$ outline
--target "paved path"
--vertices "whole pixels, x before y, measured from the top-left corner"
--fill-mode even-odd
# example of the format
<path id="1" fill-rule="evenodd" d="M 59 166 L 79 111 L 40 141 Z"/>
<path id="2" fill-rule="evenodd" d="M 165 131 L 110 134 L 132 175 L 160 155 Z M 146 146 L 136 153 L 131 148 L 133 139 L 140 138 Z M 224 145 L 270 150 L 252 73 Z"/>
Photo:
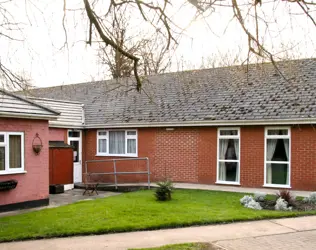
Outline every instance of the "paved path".
<path id="1" fill-rule="evenodd" d="M 279 191 L 278 189 L 266 188 L 250 188 L 237 186 L 217 185 L 200 184 L 186 183 L 174 183 L 175 188 L 184 189 L 208 190 L 217 191 L 226 191 L 230 192 L 247 193 L 264 192 L 268 194 L 275 194 Z M 302 191 L 290 190 L 295 196 L 307 197 L 312 192 L 306 191 Z M 119 184 L 119 186 L 127 186 L 131 187 L 136 186 L 142 186 L 147 187 L 148 183 L 126 183 L 124 184 Z M 156 183 L 151 183 L 152 188 L 153 187 L 157 187 Z M 109 185 L 104 185 L 104 187 L 108 186 Z"/>
<path id="2" fill-rule="evenodd" d="M 264 188 L 254 188 L 240 187 L 221 185 L 211 185 L 201 184 L 181 183 L 176 183 L 174 184 L 176 188 L 185 189 L 193 189 L 206 190 L 223 191 L 234 192 L 243 193 L 247 193 L 264 192 L 268 194 L 275 194 L 279 191 L 278 189 Z M 312 192 L 306 191 L 302 191 L 290 190 L 295 196 L 307 197 Z"/>
<path id="3" fill-rule="evenodd" d="M 92 249 L 96 250 L 113 249 L 123 250 L 130 248 L 153 247 L 168 244 L 191 242 L 211 242 L 228 250 L 246 250 L 285 249 L 290 250 L 294 249 L 307 250 L 316 248 L 316 216 L 305 217 L 247 222 L 222 225 L 216 225 L 175 229 L 150 231 L 126 233 L 104 235 L 64 238 L 60 238 L 44 240 L 9 243 L 4 243 L 0 244 L 0 250 L 24 250 L 28 249 L 47 250 L 59 250 L 64 249 L 73 250 L 81 250 Z"/>
<path id="4" fill-rule="evenodd" d="M 18 210 L 7 212 L 0 213 L 0 218 L 2 217 L 15 215 L 30 212 L 44 209 L 57 207 L 60 206 L 74 203 L 80 201 L 86 201 L 91 200 L 108 197 L 113 196 L 121 194 L 116 192 L 102 191 L 98 191 L 98 195 L 95 194 L 91 195 L 87 194 L 83 195 L 84 190 L 80 189 L 72 189 L 60 194 L 50 194 L 49 199 L 49 206 L 45 206 L 34 208 Z"/>
<path id="5" fill-rule="evenodd" d="M 262 250 L 284 250 L 282 249 L 291 250 L 312 250 L 316 249 L 316 230 L 312 231 L 308 231 L 292 233 L 278 235 L 247 238 L 232 240 L 220 241 L 215 244 L 225 249 L 234 250 L 253 250 L 257 249 Z"/>

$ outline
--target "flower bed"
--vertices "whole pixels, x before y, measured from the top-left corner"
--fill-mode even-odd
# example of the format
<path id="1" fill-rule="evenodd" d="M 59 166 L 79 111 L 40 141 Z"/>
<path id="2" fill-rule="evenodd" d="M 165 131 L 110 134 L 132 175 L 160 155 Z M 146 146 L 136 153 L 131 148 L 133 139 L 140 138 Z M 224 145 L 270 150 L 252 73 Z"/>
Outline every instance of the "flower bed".
<path id="1" fill-rule="evenodd" d="M 292 205 L 292 211 L 309 211 L 316 210 L 316 204 L 307 203 L 302 200 L 295 200 L 293 204 Z M 259 202 L 260 206 L 261 204 L 262 209 L 271 210 L 275 210 L 276 200 L 267 200 Z"/>
<path id="2" fill-rule="evenodd" d="M 311 193 L 310 196 L 303 199 L 294 197 L 291 192 L 287 190 L 283 190 L 278 192 L 275 196 L 267 198 L 267 195 L 264 193 L 256 193 L 252 196 L 253 195 L 246 195 L 240 199 L 240 202 L 244 207 L 256 210 L 269 210 L 290 211 L 300 211 L 298 212 L 307 211 L 311 211 L 316 210 L 316 192 Z"/>

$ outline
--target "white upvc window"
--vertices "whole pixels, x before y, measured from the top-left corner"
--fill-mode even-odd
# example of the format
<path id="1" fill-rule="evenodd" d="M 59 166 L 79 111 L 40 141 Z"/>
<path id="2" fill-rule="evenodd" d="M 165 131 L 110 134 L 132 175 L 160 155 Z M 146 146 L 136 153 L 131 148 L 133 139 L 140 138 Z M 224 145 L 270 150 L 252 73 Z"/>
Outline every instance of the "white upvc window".
<path id="1" fill-rule="evenodd" d="M 240 181 L 240 128 L 218 128 L 217 159 L 217 179 L 216 183 L 224 184 L 228 184 L 239 185 Z"/>
<path id="2" fill-rule="evenodd" d="M 137 157 L 137 130 L 97 130 L 97 156 L 126 156 Z"/>
<path id="3" fill-rule="evenodd" d="M 0 132 L 0 175 L 20 173 L 24 173 L 24 134 L 20 132 Z"/>
<path id="4" fill-rule="evenodd" d="M 273 187 L 283 187 L 290 188 L 290 175 L 291 171 L 290 164 L 291 154 L 290 127 L 265 127 L 265 150 L 264 175 L 265 177 L 264 186 Z"/>

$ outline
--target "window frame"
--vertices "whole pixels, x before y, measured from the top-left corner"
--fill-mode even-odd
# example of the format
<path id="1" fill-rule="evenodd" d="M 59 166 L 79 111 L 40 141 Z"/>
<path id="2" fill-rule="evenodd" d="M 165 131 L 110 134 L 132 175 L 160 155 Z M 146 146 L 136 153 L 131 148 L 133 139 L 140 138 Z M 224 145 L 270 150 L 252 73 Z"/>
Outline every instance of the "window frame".
<path id="1" fill-rule="evenodd" d="M 221 127 L 217 129 L 217 163 L 216 180 L 216 184 L 236 185 L 240 185 L 240 176 L 241 168 L 240 164 L 241 154 L 241 149 L 240 145 L 241 145 L 240 131 L 240 127 Z M 239 141 L 239 159 L 237 160 L 222 160 L 218 158 L 220 158 L 219 147 L 220 139 L 238 139 Z M 237 172 L 238 170 L 237 176 L 238 181 L 236 182 L 219 180 L 219 172 L 220 162 L 237 162 L 238 167 Z M 237 135 L 221 135 L 220 132 L 224 130 L 235 130 L 237 131 Z"/>
<path id="2" fill-rule="evenodd" d="M 109 156 L 128 157 L 138 157 L 138 133 L 137 129 L 100 129 L 98 130 L 97 130 L 96 151 L 96 156 Z M 109 134 L 110 132 L 114 132 L 116 131 L 124 131 L 125 133 L 125 153 L 123 154 L 113 154 L 109 153 Z M 136 153 L 127 153 L 127 143 L 128 139 L 135 139 L 136 141 Z M 106 147 L 107 151 L 106 153 L 102 152 L 99 152 L 99 139 L 106 139 Z M 133 135 L 128 135 L 128 132 L 134 132 L 137 134 Z M 99 132 L 106 132 L 106 135 L 99 135 Z"/>
<path id="3" fill-rule="evenodd" d="M 278 127 L 265 127 L 264 136 L 264 182 L 263 186 L 265 187 L 284 188 L 291 188 L 291 154 L 292 156 L 291 149 L 291 127 L 287 126 L 280 126 Z M 266 156 L 267 158 L 267 140 L 269 139 L 289 139 L 289 154 L 288 161 L 267 161 Z M 288 175 L 289 181 L 288 179 L 288 184 L 283 185 L 281 184 L 271 184 L 267 183 L 267 163 L 274 164 L 287 164 L 288 166 Z M 268 130 L 288 130 L 288 134 L 286 135 L 268 135 Z"/>
<path id="4" fill-rule="evenodd" d="M 0 135 L 4 135 L 4 142 L 0 142 L 0 147 L 4 147 L 5 149 L 5 170 L 0 170 L 0 175 L 16 174 L 25 173 L 26 173 L 25 168 L 24 160 L 25 154 L 24 156 L 25 149 L 24 136 L 24 132 L 16 132 L 0 131 Z M 9 149 L 10 147 L 9 145 L 10 141 L 9 139 L 10 135 L 16 135 L 21 136 L 21 168 L 18 168 L 10 169 L 10 153 Z"/>

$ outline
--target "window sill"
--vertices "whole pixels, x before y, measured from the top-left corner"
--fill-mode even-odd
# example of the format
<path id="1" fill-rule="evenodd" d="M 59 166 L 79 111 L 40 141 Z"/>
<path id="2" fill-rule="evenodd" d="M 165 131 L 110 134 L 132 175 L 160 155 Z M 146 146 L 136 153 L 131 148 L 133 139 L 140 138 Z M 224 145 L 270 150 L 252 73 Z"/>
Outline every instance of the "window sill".
<path id="1" fill-rule="evenodd" d="M 117 157 L 132 158 L 136 158 L 139 156 L 135 155 L 128 155 L 112 154 L 97 154 L 94 156 L 99 157 Z"/>
<path id="2" fill-rule="evenodd" d="M 10 172 L 0 172 L 0 175 L 8 175 L 21 174 L 25 174 L 28 172 L 26 171 L 22 170 L 24 171 L 18 171 L 12 172 L 14 171 Z"/>
<path id="3" fill-rule="evenodd" d="M 264 184 L 263 187 L 276 188 L 291 188 L 291 186 L 289 185 L 284 185 L 270 184 Z"/>
<path id="4" fill-rule="evenodd" d="M 230 182 L 218 181 L 216 182 L 215 183 L 215 184 L 228 185 L 233 185 L 240 186 L 240 183 L 234 182 Z"/>

